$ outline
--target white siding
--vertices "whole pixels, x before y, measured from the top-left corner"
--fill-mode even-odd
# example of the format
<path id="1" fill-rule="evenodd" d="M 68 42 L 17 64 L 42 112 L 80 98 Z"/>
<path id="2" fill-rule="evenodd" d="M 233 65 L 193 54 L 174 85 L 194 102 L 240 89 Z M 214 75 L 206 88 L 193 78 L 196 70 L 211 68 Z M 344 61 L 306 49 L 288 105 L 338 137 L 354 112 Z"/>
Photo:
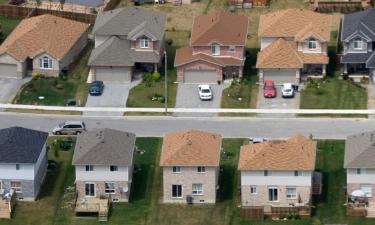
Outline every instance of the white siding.
<path id="1" fill-rule="evenodd" d="M 347 169 L 347 183 L 358 183 L 371 184 L 375 184 L 375 169 L 366 169 L 364 174 L 356 174 L 356 169 Z"/>
<path id="2" fill-rule="evenodd" d="M 241 185 L 283 185 L 306 186 L 311 186 L 312 178 L 312 172 L 310 171 L 304 171 L 302 175 L 303 176 L 294 176 L 294 171 L 269 171 L 270 175 L 268 176 L 264 176 L 264 171 L 241 171 Z"/>
<path id="3" fill-rule="evenodd" d="M 265 48 L 277 39 L 273 37 L 262 37 L 261 40 L 261 50 Z"/>
<path id="4" fill-rule="evenodd" d="M 0 164 L 0 180 L 2 179 L 21 180 L 33 180 L 35 176 L 34 169 L 34 164 L 19 164 L 21 165 L 21 169 L 20 170 L 16 170 L 16 164 Z"/>
<path id="5" fill-rule="evenodd" d="M 96 48 L 107 40 L 110 36 L 102 35 L 95 35 L 95 48 Z"/>
<path id="6" fill-rule="evenodd" d="M 87 171 L 85 170 L 85 166 L 76 166 L 76 180 L 79 181 L 127 181 L 129 180 L 129 176 L 128 167 L 118 167 L 118 171 L 115 171 L 111 172 L 110 170 L 110 166 L 95 166 L 94 164 L 94 171 Z"/>

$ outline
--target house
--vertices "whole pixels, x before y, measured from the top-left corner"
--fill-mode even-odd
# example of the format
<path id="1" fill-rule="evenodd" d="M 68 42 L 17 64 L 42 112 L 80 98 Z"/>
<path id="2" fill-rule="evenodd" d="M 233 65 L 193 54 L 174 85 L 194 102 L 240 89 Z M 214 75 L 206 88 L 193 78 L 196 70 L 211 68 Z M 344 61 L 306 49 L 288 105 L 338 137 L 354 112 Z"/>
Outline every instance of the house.
<path id="1" fill-rule="evenodd" d="M 363 78 L 361 77 L 375 76 L 375 9 L 372 8 L 364 11 L 343 15 L 341 25 L 341 35 L 340 37 L 343 48 L 343 54 L 341 59 L 341 63 L 343 66 L 343 74 L 357 80 Z"/>
<path id="2" fill-rule="evenodd" d="M 329 61 L 327 54 L 327 46 L 330 39 L 331 25 L 331 15 L 317 13 L 312 11 L 300 9 L 288 9 L 280 11 L 265 14 L 260 16 L 259 29 L 258 34 L 261 41 L 261 49 L 258 55 L 256 66 L 257 67 L 260 81 L 271 80 L 278 84 L 287 83 L 299 83 L 301 79 L 305 81 L 308 77 L 317 78 L 323 78 L 326 74 L 326 67 Z"/>
<path id="3" fill-rule="evenodd" d="M 190 46 L 177 49 L 174 64 L 177 69 L 177 81 L 181 83 L 217 83 L 227 79 L 242 78 L 245 59 L 245 48 L 247 37 L 248 17 L 224 12 L 216 12 L 206 15 L 202 15 L 195 18 L 193 24 L 190 43 Z"/>
<path id="4" fill-rule="evenodd" d="M 34 201 L 37 197 L 46 174 L 47 166 L 47 157 L 46 142 L 48 137 L 48 133 L 20 127 L 11 127 L 0 130 L 0 194 L 3 197 L 12 190 L 15 192 L 18 200 L 29 201 Z"/>
<path id="5" fill-rule="evenodd" d="M 22 78 L 34 71 L 47 76 L 57 77 L 62 70 L 67 70 L 71 64 L 85 47 L 87 43 L 88 37 L 87 31 L 88 25 L 83 23 L 47 14 L 23 19 L 20 23 L 5 40 L 0 47 L 0 77 L 13 78 Z"/>
<path id="6" fill-rule="evenodd" d="M 86 209 L 86 205 L 90 205 L 90 201 L 95 201 L 95 199 L 111 199 L 111 202 L 128 202 L 132 180 L 133 162 L 133 158 L 136 136 L 132 133 L 125 132 L 109 129 L 98 129 L 91 131 L 82 133 L 78 135 L 72 162 L 75 167 L 75 172 L 76 178 L 75 182 L 77 194 L 77 203 L 76 212 L 83 209 Z"/>
<path id="7" fill-rule="evenodd" d="M 241 203 L 242 207 L 256 207 L 262 210 L 265 215 L 270 215 L 278 209 L 286 213 L 292 208 L 296 208 L 300 215 L 309 216 L 311 204 L 312 196 L 313 173 L 315 168 L 316 152 L 317 142 L 299 135 L 291 137 L 286 140 L 268 141 L 261 143 L 243 145 L 241 148 L 238 168 L 241 173 Z"/>
<path id="8" fill-rule="evenodd" d="M 219 166 L 222 141 L 221 135 L 197 130 L 186 130 L 184 131 L 174 132 L 166 134 L 163 141 L 160 165 L 163 170 L 163 203 L 216 203 L 216 193 L 218 186 Z"/>
<path id="9" fill-rule="evenodd" d="M 373 193 L 375 189 L 375 131 L 371 131 L 348 136 L 346 140 L 345 147 L 344 167 L 347 172 L 347 197 L 348 195 L 347 204 L 348 210 L 362 210 L 366 212 L 362 215 L 367 215 L 367 217 L 375 217 L 375 203 Z"/>
<path id="10" fill-rule="evenodd" d="M 90 67 L 91 80 L 95 80 L 121 82 L 130 82 L 135 68 L 140 68 L 145 67 L 152 71 L 158 69 L 164 56 L 164 28 L 166 21 L 166 15 L 158 12 L 149 11 L 134 7 L 128 8 L 121 8 L 109 11 L 101 12 L 98 15 L 94 27 L 93 32 L 95 36 L 95 48 L 91 54 L 88 63 Z"/>

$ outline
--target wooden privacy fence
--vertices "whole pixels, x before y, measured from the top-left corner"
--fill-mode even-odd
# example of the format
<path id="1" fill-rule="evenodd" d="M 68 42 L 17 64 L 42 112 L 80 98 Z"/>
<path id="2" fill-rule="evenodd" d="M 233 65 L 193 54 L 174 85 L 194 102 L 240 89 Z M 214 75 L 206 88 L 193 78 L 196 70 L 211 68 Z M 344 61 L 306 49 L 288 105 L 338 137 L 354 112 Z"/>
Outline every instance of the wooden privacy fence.
<path id="1" fill-rule="evenodd" d="M 105 6 L 103 10 L 104 11 L 108 11 L 116 8 L 118 4 L 119 4 L 121 0 L 110 0 Z"/>
<path id="2" fill-rule="evenodd" d="M 264 218 L 264 208 L 262 207 L 251 206 L 247 207 L 242 207 L 240 211 L 240 216 L 245 219 L 250 219 L 263 220 Z"/>
<path id="3" fill-rule="evenodd" d="M 361 10 L 365 8 L 371 7 L 371 1 L 369 0 L 353 0 L 349 1 L 339 0 L 310 0 L 310 4 L 313 10 L 316 11 L 324 13 L 337 12 L 346 13 L 353 12 Z"/>
<path id="4" fill-rule="evenodd" d="M 52 10 L 37 8 L 23 7 L 12 5 L 0 5 L 0 15 L 4 16 L 19 17 L 25 17 L 41 15 L 46 14 L 50 14 L 61 17 L 73 20 L 90 24 L 94 24 L 95 23 L 96 15 L 94 14 L 89 14 L 73 12 L 63 11 Z"/>

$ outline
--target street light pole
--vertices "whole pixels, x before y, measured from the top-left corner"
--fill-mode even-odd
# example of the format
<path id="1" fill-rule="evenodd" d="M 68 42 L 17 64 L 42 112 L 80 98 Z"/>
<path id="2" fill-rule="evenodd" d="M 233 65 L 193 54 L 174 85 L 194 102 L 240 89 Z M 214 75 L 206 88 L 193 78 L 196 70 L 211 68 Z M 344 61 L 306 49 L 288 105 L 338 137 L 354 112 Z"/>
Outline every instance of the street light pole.
<path id="1" fill-rule="evenodd" d="M 165 77 L 165 112 L 167 115 L 168 101 L 168 88 L 167 84 L 168 86 L 167 77 L 167 53 L 168 52 L 164 51 L 165 63 L 165 69 L 164 73 Z"/>

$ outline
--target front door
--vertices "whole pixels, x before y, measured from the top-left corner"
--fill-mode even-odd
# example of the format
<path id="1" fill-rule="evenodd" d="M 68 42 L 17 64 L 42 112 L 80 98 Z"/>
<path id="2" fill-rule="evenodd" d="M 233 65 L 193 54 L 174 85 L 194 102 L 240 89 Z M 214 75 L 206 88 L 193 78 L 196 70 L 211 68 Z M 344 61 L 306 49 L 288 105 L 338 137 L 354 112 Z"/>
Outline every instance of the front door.
<path id="1" fill-rule="evenodd" d="M 94 197 L 95 195 L 95 184 L 93 183 L 86 183 L 85 186 L 85 196 L 88 197 Z"/>
<path id="2" fill-rule="evenodd" d="M 278 201 L 278 188 L 276 187 L 269 187 L 268 189 L 269 201 Z"/>

